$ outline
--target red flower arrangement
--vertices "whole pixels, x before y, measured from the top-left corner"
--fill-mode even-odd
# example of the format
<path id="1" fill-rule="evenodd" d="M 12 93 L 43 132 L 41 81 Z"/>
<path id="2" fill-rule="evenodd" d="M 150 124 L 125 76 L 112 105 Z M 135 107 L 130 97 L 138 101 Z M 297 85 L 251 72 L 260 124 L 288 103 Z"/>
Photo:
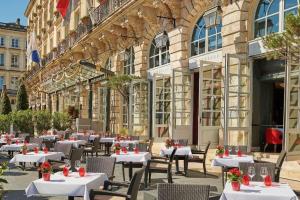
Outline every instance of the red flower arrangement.
<path id="1" fill-rule="evenodd" d="M 240 183 L 242 179 L 242 175 L 241 171 L 237 168 L 234 168 L 230 170 L 229 169 L 228 178 L 231 182 L 232 188 L 234 191 L 240 191 Z"/>
<path id="2" fill-rule="evenodd" d="M 224 147 L 219 145 L 217 146 L 216 155 L 219 156 L 221 159 L 223 157 L 224 151 Z"/>
<path id="3" fill-rule="evenodd" d="M 120 153 L 121 147 L 119 143 L 116 143 L 114 146 L 114 150 L 117 155 L 121 154 Z"/>
<path id="4" fill-rule="evenodd" d="M 42 163 L 42 165 L 40 167 L 40 171 L 42 174 L 44 181 L 50 181 L 50 175 L 52 171 L 52 167 L 49 162 L 45 161 L 47 162 Z"/>

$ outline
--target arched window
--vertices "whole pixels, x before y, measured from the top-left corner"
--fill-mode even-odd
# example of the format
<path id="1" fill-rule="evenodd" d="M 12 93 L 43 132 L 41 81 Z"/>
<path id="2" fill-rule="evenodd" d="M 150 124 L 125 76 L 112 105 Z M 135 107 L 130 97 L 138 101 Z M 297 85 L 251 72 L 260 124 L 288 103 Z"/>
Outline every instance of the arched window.
<path id="1" fill-rule="evenodd" d="M 106 61 L 104 68 L 108 70 L 111 70 L 113 66 L 111 57 L 109 57 Z"/>
<path id="2" fill-rule="evenodd" d="M 170 63 L 169 44 L 169 40 L 167 35 L 163 33 L 159 35 L 154 38 L 151 44 L 149 59 L 149 68 L 152 68 Z M 159 44 L 156 43 L 160 42 L 159 43 Z"/>
<path id="3" fill-rule="evenodd" d="M 261 0 L 258 5 L 255 17 L 255 29 L 254 34 L 255 38 L 264 36 L 268 35 L 272 33 L 281 32 L 284 30 L 284 20 L 288 13 L 290 13 L 297 14 L 297 10 L 299 5 L 299 0 Z"/>
<path id="4" fill-rule="evenodd" d="M 208 28 L 206 28 L 205 21 L 202 16 L 196 24 L 193 33 L 191 45 L 191 55 L 193 56 L 201 54 L 221 48 L 222 48 L 222 40 L 221 31 L 222 23 L 219 24 L 215 26 L 212 26 Z"/>
<path id="5" fill-rule="evenodd" d="M 134 51 L 133 47 L 129 47 L 131 48 L 126 49 L 124 55 L 124 74 L 129 74 L 127 75 L 133 74 L 135 73 L 134 62 L 135 57 L 134 52 Z"/>

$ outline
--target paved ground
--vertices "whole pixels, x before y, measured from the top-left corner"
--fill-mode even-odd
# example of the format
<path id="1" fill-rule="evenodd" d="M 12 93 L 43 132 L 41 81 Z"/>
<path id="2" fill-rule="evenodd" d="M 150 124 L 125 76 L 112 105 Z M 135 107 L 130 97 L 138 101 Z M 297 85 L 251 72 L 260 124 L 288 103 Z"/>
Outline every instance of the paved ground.
<path id="1" fill-rule="evenodd" d="M 26 198 L 24 190 L 31 181 L 37 179 L 38 174 L 35 168 L 29 166 L 24 172 L 20 169 L 15 167 L 14 165 L 10 165 L 11 168 L 5 173 L 5 177 L 9 183 L 4 186 L 6 192 L 4 196 L 4 200 L 26 200 L 24 199 L 33 200 L 67 200 L 67 197 L 36 197 Z M 181 175 L 174 175 L 174 182 L 177 183 L 200 184 L 208 184 L 212 186 L 216 190 L 221 191 L 221 180 L 218 176 L 214 175 L 208 175 L 205 177 L 202 173 L 198 172 L 190 171 L 189 177 L 185 177 Z M 150 190 L 146 192 L 154 193 L 156 188 L 156 184 L 159 183 L 167 182 L 165 174 L 153 174 L 153 180 L 151 184 Z M 115 181 L 121 181 L 122 174 L 120 165 L 116 165 L 115 174 Z M 140 191 L 138 195 L 138 200 L 144 199 L 144 191 Z M 127 190 L 120 189 L 121 192 Z M 75 198 L 79 200 L 83 198 Z"/>

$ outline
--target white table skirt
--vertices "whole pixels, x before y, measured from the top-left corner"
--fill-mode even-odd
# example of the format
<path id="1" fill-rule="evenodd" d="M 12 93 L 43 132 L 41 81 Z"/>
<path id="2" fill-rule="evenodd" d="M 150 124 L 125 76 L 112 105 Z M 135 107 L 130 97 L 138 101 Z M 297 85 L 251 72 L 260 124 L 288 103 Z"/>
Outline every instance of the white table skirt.
<path id="1" fill-rule="evenodd" d="M 180 147 L 178 148 L 177 149 L 175 155 L 180 156 L 184 156 L 188 155 L 189 157 L 193 157 L 192 156 L 191 148 L 189 147 Z M 172 147 L 170 148 L 162 148 L 160 151 L 160 156 L 172 155 L 170 154 L 173 152 L 174 148 Z"/>
<path id="2" fill-rule="evenodd" d="M 137 140 L 121 140 L 119 141 L 114 141 L 113 145 L 118 144 L 120 144 L 121 147 L 126 147 L 130 145 L 128 144 L 134 144 L 132 145 L 139 144 L 139 141 Z"/>
<path id="3" fill-rule="evenodd" d="M 213 168 L 214 166 L 225 167 L 239 167 L 239 163 L 242 162 L 250 163 L 254 163 L 253 156 L 245 155 L 244 155 L 241 157 L 239 157 L 235 155 L 229 155 L 231 156 L 221 158 L 217 158 L 213 159 L 212 164 Z"/>
<path id="4" fill-rule="evenodd" d="M 21 151 L 22 146 L 24 146 L 24 144 L 23 143 L 19 143 L 19 144 L 3 145 L 0 149 L 0 151 Z M 36 147 L 39 147 L 39 145 L 34 143 L 29 143 L 31 144 L 26 144 L 28 150 L 32 150 Z"/>
<path id="5" fill-rule="evenodd" d="M 100 138 L 100 142 L 103 143 L 114 143 L 115 139 L 116 138 L 112 138 L 104 137 L 105 138 Z"/>
<path id="6" fill-rule="evenodd" d="M 85 177 L 80 177 L 77 172 L 70 173 L 69 177 L 64 177 L 61 171 L 52 175 L 51 176 L 50 181 L 44 181 L 43 179 L 39 179 L 32 182 L 29 185 L 25 190 L 27 197 L 39 195 L 50 196 L 82 196 L 84 200 L 89 200 L 89 193 L 91 189 L 99 190 L 97 189 L 104 184 L 104 181 L 108 180 L 106 174 L 102 173 L 87 173 Z"/>
<path id="7" fill-rule="evenodd" d="M 58 141 L 58 143 L 65 144 L 71 144 L 74 146 L 72 147 L 78 148 L 80 144 L 81 145 L 84 145 L 88 142 L 84 140 L 64 140 L 62 141 Z"/>
<path id="8" fill-rule="evenodd" d="M 116 162 L 128 162 L 139 163 L 143 163 L 145 166 L 147 163 L 147 161 L 151 159 L 151 154 L 148 152 L 139 152 L 139 154 L 135 154 L 134 152 L 129 152 L 126 154 L 125 154 L 121 152 L 120 155 L 113 154 L 110 156 L 116 158 Z"/>
<path id="9" fill-rule="evenodd" d="M 41 163 L 46 161 L 50 159 L 51 160 L 61 160 L 61 158 L 65 155 L 61 152 L 48 152 L 47 154 L 43 153 L 45 152 L 39 151 L 39 153 L 37 154 L 33 152 L 27 153 L 26 155 L 20 154 L 15 155 L 10 161 L 10 163 L 27 162 L 32 162 Z"/>
<path id="10" fill-rule="evenodd" d="M 60 137 L 57 135 L 42 135 L 38 137 L 41 138 L 45 140 L 55 140 Z"/>
<path id="11" fill-rule="evenodd" d="M 99 135 L 90 135 L 89 138 L 90 141 L 94 141 L 95 139 L 99 137 Z"/>
<path id="12" fill-rule="evenodd" d="M 252 182 L 251 181 L 250 186 L 241 185 L 241 191 L 234 191 L 233 192 L 230 181 L 229 183 L 228 181 L 221 196 L 220 200 L 298 200 L 298 198 L 297 197 L 288 184 L 283 184 L 275 183 L 270 187 L 266 187 L 263 182 Z"/>
<path id="13" fill-rule="evenodd" d="M 13 142 L 20 141 L 18 142 L 22 142 L 25 140 L 22 138 L 12 138 L 11 141 Z M 0 141 L 1 144 L 6 144 L 7 142 L 8 141 L 4 138 L 1 138 Z"/>

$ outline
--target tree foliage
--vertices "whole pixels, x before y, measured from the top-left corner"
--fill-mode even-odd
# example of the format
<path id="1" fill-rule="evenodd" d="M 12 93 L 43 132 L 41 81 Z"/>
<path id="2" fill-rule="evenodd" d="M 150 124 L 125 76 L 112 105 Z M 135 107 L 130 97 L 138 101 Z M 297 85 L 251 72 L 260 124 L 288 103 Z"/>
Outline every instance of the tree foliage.
<path id="1" fill-rule="evenodd" d="M 1 113 L 0 118 L 0 132 L 5 133 L 9 132 L 10 128 L 11 120 L 10 115 L 2 115 Z"/>
<path id="2" fill-rule="evenodd" d="M 22 83 L 19 87 L 17 94 L 16 103 L 16 109 L 17 111 L 22 110 L 27 110 L 29 108 L 28 97 L 25 85 Z"/>
<path id="3" fill-rule="evenodd" d="M 263 40 L 264 46 L 271 51 L 268 55 L 269 58 L 277 59 L 279 58 L 283 59 L 287 59 L 287 55 L 297 59 L 298 61 L 300 58 L 300 48 L 299 50 L 300 44 L 300 17 L 299 10 L 297 15 L 292 15 L 294 14 L 290 13 L 286 16 L 285 23 L 285 31 L 282 33 L 274 33 L 265 37 Z"/>
<path id="4" fill-rule="evenodd" d="M 5 115 L 9 114 L 12 110 L 10 100 L 8 96 L 7 91 L 6 89 L 3 89 L 1 94 L 0 105 L 0 114 L 4 114 Z"/>
<path id="5" fill-rule="evenodd" d="M 36 128 L 39 134 L 42 132 L 42 131 L 51 129 L 52 121 L 52 116 L 50 112 L 45 110 L 40 110 L 42 111 L 35 111 L 34 114 Z"/>
<path id="6" fill-rule="evenodd" d="M 21 110 L 19 111 L 15 111 L 11 113 L 11 122 L 13 123 L 14 127 L 18 129 L 20 131 L 24 133 L 28 133 L 33 134 L 34 129 L 33 116 L 33 112 L 30 110 Z"/>
<path id="7" fill-rule="evenodd" d="M 55 128 L 57 130 L 66 130 L 66 129 L 71 127 L 71 122 L 72 122 L 70 117 L 67 113 L 63 113 L 55 112 L 55 114 L 54 112 L 52 116 L 53 122 L 53 128 Z"/>

